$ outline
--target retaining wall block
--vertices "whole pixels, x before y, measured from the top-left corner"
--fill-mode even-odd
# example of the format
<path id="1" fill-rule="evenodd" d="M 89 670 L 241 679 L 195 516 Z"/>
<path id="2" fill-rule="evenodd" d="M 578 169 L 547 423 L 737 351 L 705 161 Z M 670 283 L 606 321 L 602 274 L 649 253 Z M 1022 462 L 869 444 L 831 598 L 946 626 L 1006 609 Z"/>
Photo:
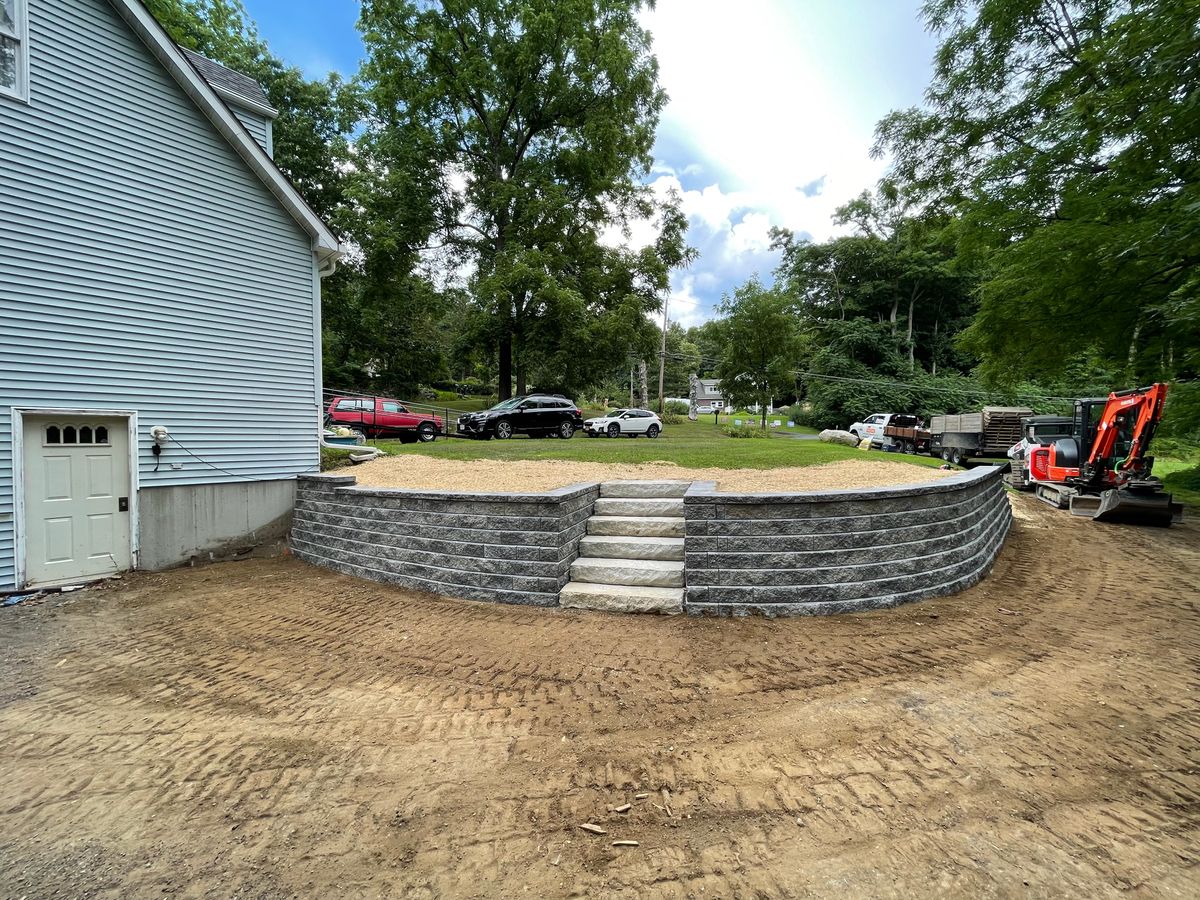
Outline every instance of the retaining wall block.
<path id="1" fill-rule="evenodd" d="M 559 589 L 569 580 L 569 570 L 599 491 L 599 484 L 584 484 L 538 494 L 471 494 L 449 491 L 416 491 L 355 488 L 353 476 L 308 476 L 298 481 L 292 544 L 296 556 L 314 564 L 402 587 L 470 599 L 549 606 L 557 605 Z"/>
<path id="2" fill-rule="evenodd" d="M 685 608 L 696 614 L 826 614 L 880 608 L 965 589 L 988 572 L 1011 526 L 1011 511 L 1002 483 L 1004 468 L 987 466 L 928 483 L 875 489 L 796 494 L 721 494 L 711 487 L 695 485 L 684 498 L 687 538 Z"/>

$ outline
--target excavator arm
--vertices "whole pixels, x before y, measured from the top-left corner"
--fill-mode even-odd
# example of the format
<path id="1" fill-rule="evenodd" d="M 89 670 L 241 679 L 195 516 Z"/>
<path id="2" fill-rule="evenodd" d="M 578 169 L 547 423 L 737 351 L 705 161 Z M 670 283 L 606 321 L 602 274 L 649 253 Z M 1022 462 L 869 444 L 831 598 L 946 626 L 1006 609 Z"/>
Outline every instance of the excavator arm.
<path id="1" fill-rule="evenodd" d="M 1168 385 L 1160 383 L 1144 388 L 1112 393 L 1097 424 L 1096 436 L 1087 461 L 1087 469 L 1094 473 L 1113 472 L 1117 485 L 1132 480 L 1140 480 L 1149 476 L 1150 462 L 1146 456 L 1152 437 L 1162 416 Z M 1123 459 L 1115 459 L 1116 446 L 1123 434 L 1129 435 L 1129 447 Z"/>

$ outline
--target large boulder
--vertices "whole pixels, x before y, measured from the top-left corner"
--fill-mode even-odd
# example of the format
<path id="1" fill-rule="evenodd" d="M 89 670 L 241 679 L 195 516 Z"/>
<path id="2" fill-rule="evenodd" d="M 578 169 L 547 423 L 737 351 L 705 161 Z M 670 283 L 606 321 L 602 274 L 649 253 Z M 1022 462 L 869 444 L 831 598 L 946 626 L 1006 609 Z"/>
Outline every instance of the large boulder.
<path id="1" fill-rule="evenodd" d="M 854 435 L 849 432 L 835 429 L 827 429 L 820 432 L 818 437 L 820 441 L 831 443 L 839 444 L 850 447 L 858 447 L 859 441 Z"/>

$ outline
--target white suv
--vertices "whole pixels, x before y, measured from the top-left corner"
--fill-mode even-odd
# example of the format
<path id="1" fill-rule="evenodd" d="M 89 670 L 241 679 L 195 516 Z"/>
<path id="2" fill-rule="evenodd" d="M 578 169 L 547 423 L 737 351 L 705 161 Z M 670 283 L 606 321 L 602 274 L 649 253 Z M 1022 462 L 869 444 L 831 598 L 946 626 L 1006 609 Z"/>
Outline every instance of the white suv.
<path id="1" fill-rule="evenodd" d="M 656 414 L 648 410 L 627 408 L 613 410 L 600 417 L 589 419 L 584 422 L 584 431 L 590 437 L 606 436 L 611 437 L 644 435 L 649 438 L 657 438 L 662 430 L 662 422 Z"/>

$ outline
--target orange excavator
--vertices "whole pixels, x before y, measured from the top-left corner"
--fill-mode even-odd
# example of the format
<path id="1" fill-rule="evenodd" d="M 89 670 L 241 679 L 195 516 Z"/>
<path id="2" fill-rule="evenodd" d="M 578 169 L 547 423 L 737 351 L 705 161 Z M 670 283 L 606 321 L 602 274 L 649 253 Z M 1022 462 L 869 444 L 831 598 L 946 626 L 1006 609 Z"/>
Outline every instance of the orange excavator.
<path id="1" fill-rule="evenodd" d="M 1154 433 L 1161 419 L 1168 385 L 1155 384 L 1148 387 L 1111 393 L 1107 398 L 1076 399 L 1071 434 L 1027 451 L 1025 476 L 1039 498 L 1058 508 L 1068 508 L 1072 514 L 1103 521 L 1166 526 L 1182 520 L 1182 506 L 1164 491 L 1161 481 L 1151 474 L 1154 460 L 1148 453 Z"/>

